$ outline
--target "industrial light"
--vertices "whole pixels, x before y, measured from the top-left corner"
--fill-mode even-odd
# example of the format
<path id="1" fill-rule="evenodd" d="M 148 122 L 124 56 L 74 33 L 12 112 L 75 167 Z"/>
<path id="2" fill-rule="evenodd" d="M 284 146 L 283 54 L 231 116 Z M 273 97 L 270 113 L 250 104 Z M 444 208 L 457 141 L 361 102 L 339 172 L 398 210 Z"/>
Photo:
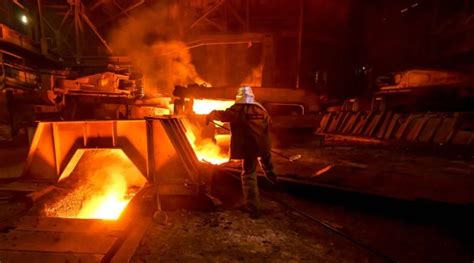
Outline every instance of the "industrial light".
<path id="1" fill-rule="evenodd" d="M 26 24 L 24 25 L 28 24 L 28 17 L 24 14 L 23 13 L 20 17 L 20 21 L 24 24 Z"/>

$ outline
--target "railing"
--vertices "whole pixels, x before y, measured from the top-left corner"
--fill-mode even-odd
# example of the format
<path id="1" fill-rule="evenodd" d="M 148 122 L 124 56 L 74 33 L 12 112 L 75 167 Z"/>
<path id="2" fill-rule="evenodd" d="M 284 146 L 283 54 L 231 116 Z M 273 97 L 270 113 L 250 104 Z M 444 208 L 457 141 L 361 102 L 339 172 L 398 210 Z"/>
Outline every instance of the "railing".
<path id="1" fill-rule="evenodd" d="M 27 67 L 23 65 L 19 65 L 10 63 L 0 60 L 0 81 L 6 84 L 10 84 L 16 87 L 19 86 L 26 88 L 32 88 L 36 87 L 39 81 L 39 75 L 34 69 Z"/>

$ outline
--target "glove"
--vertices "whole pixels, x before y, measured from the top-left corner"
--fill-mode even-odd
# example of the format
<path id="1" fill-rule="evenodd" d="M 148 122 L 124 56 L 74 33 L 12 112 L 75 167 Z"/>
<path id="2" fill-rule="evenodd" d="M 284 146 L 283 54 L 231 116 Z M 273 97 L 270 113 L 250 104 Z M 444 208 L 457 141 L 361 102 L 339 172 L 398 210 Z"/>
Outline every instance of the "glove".
<path id="1" fill-rule="evenodd" d="M 206 117 L 206 125 L 210 124 L 208 123 L 213 123 L 213 121 L 217 119 L 219 120 L 219 115 L 220 111 L 216 110 L 214 110 L 210 112 Z"/>
<path id="2" fill-rule="evenodd" d="M 214 111 L 213 111 L 207 115 L 206 118 L 206 126 L 214 120 Z"/>

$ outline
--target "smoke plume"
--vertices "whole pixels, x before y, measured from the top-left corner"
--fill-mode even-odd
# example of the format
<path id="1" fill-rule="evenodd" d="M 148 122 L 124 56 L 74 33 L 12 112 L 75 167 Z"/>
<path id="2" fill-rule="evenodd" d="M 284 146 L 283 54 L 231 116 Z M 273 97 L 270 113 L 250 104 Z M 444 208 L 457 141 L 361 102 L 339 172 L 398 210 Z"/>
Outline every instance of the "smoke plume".
<path id="1" fill-rule="evenodd" d="M 185 43 L 180 41 L 183 21 L 179 20 L 182 16 L 177 5 L 165 5 L 159 3 L 153 6 L 145 8 L 135 13 L 130 17 L 120 22 L 117 28 L 111 31 L 110 38 L 110 43 L 115 53 L 128 56 L 131 60 L 134 68 L 143 74 L 145 92 L 147 96 L 152 96 L 158 94 L 169 94 L 175 85 L 186 85 L 190 83 L 203 83 L 192 63 L 191 55 Z"/>

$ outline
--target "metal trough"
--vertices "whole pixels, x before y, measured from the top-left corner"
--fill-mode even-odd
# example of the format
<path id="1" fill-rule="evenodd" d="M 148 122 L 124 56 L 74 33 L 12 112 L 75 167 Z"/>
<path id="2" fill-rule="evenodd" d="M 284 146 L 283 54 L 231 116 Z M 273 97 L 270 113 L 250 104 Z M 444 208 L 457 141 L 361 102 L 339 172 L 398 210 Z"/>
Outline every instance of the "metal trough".
<path id="1" fill-rule="evenodd" d="M 82 150 L 102 148 L 107 149 L 121 149 L 147 180 L 156 186 L 157 192 L 164 195 L 196 195 L 208 179 L 185 135 L 185 129 L 179 117 L 161 117 L 142 120 L 87 121 L 59 122 L 43 122 L 39 123 L 30 148 L 26 165 L 22 175 L 23 179 L 56 183 L 62 177 L 66 177 L 73 167 L 70 163 L 76 161 Z"/>

